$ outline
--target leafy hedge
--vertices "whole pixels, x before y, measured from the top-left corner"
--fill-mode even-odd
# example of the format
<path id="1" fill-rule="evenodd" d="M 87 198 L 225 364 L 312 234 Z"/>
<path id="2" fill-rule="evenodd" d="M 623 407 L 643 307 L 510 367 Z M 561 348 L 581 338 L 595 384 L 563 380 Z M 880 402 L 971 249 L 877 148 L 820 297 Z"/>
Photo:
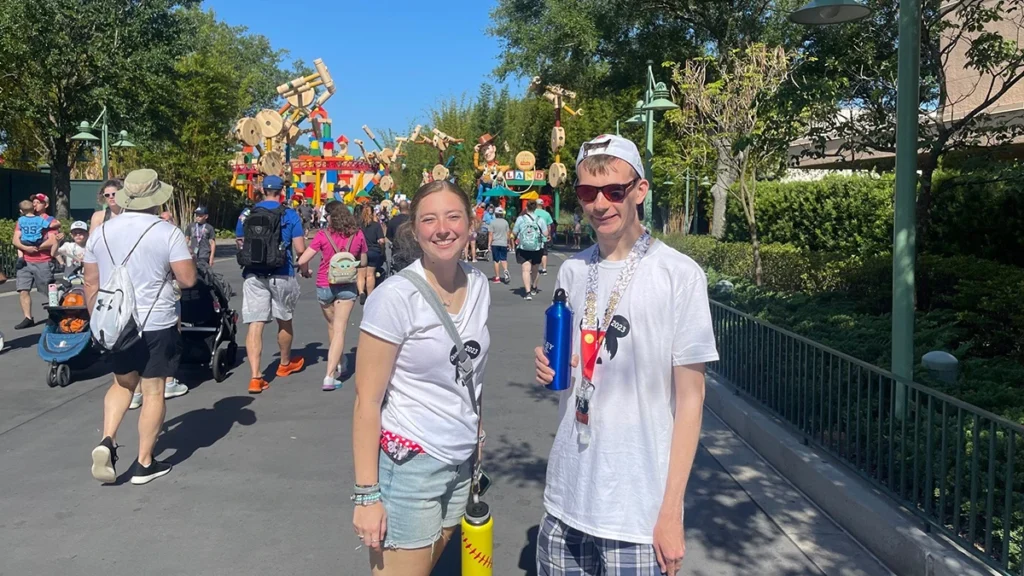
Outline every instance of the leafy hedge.
<path id="1" fill-rule="evenodd" d="M 762 243 L 788 243 L 803 249 L 851 254 L 875 254 L 889 249 L 891 245 L 893 204 L 893 178 L 889 176 L 831 176 L 818 181 L 780 183 L 776 182 L 759 183 L 756 190 L 758 230 Z M 749 234 L 740 203 L 731 195 L 727 210 L 726 241 L 749 241 Z"/>
<path id="2" fill-rule="evenodd" d="M 719 242 L 707 236 L 668 236 L 661 239 L 691 257 L 706 268 L 711 285 L 725 277 L 737 284 L 734 294 L 718 298 L 753 315 L 881 367 L 890 366 L 891 257 L 887 255 L 867 256 L 807 252 L 788 245 L 767 244 L 762 247 L 765 286 L 758 290 L 751 282 L 751 255 L 748 243 Z M 1024 297 L 1024 269 L 969 257 L 948 257 L 924 254 L 917 261 L 934 294 L 929 309 L 917 311 L 915 329 L 915 358 L 935 349 L 950 351 L 961 360 L 961 379 L 953 388 L 929 382 L 955 396 L 986 409 L 1024 422 L 1024 397 L 1018 390 L 1024 383 Z M 919 366 L 916 379 L 928 381 L 928 375 Z"/>
<path id="3" fill-rule="evenodd" d="M 781 183 L 768 181 L 757 185 L 757 209 L 758 231 L 763 242 L 789 244 L 806 250 L 868 256 L 891 251 L 894 182 L 891 175 L 865 175 L 861 176 L 830 176 L 818 181 Z M 933 254 L 973 256 L 1006 264 L 1024 266 L 1024 167 L 1001 163 L 990 166 L 974 166 L 962 171 L 949 170 L 937 172 L 934 178 L 932 216 L 927 236 L 918 239 L 922 249 Z M 734 197 L 729 197 L 725 241 L 749 242 L 749 235 L 741 206 Z"/>

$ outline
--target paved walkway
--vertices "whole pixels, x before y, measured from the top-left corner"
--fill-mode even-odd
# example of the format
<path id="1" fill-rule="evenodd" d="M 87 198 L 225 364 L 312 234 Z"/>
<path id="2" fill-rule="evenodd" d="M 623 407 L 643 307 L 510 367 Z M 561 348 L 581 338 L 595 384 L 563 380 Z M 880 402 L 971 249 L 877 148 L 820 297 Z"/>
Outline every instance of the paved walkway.
<path id="1" fill-rule="evenodd" d="M 336 392 L 320 392 L 326 350 L 325 327 L 314 298 L 313 280 L 305 280 L 297 318 L 296 349 L 307 358 L 303 373 L 272 381 L 270 389 L 258 397 L 246 394 L 248 369 L 243 363 L 224 383 L 215 383 L 200 369 L 182 375 L 192 389 L 186 396 L 168 402 L 167 425 L 158 443 L 159 456 L 176 466 L 169 475 L 146 486 L 99 486 L 89 475 L 89 452 L 99 438 L 103 394 L 111 377 L 99 366 L 66 389 L 46 388 L 46 365 L 35 355 L 39 329 L 15 332 L 11 328 L 19 319 L 17 298 L 0 294 L 0 326 L 8 340 L 0 360 L 0 575 L 139 575 L 367 574 L 365 550 L 358 551 L 350 523 L 352 379 Z M 765 464 L 710 412 L 705 412 L 703 440 L 686 501 L 687 554 L 682 573 L 696 576 L 844 574 L 887 574 L 881 566 Z M 492 285 L 491 346 L 484 418 L 489 435 L 487 466 L 495 481 L 489 496 L 495 515 L 495 575 L 535 574 L 534 555 L 547 457 L 555 426 L 555 399 L 532 382 L 532 349 L 540 337 L 546 297 L 524 303 L 510 286 Z M 134 459 L 136 412 L 130 412 L 122 428 L 122 474 Z M 458 548 L 450 547 L 434 574 L 458 575 Z M 241 281 L 233 260 L 221 260 L 217 266 L 239 290 Z M 346 339 L 349 350 L 355 346 L 360 312 L 358 306 Z M 552 257 L 552 274 L 542 278 L 542 296 L 549 295 L 559 257 Z M 263 349 L 276 349 L 269 331 Z"/>

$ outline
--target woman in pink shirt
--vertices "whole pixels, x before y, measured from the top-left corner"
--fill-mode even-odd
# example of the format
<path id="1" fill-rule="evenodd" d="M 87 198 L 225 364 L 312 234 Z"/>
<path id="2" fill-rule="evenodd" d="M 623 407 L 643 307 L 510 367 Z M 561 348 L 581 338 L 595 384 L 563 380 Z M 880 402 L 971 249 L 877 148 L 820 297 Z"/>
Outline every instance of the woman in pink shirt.
<path id="1" fill-rule="evenodd" d="M 317 253 L 321 254 L 316 281 L 317 297 L 328 325 L 329 346 L 326 375 L 321 388 L 327 392 L 341 387 L 341 375 L 344 371 L 341 364 L 346 326 L 358 292 L 356 283 L 330 284 L 328 280 L 329 263 L 336 251 L 349 252 L 365 267 L 367 262 L 367 243 L 353 216 L 342 202 L 332 201 L 325 206 L 328 217 L 328 226 L 318 231 L 310 245 L 298 260 L 297 267 L 302 267 L 308 264 Z"/>

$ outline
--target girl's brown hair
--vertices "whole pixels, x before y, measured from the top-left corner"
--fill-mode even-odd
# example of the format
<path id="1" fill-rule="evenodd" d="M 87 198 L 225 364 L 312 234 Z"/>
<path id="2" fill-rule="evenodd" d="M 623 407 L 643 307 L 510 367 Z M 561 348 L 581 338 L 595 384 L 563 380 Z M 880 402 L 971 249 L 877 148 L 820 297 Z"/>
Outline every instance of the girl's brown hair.
<path id="1" fill-rule="evenodd" d="M 468 196 L 456 185 L 446 180 L 437 180 L 421 186 L 414 195 L 410 206 L 411 216 L 410 221 L 416 222 L 417 218 L 418 208 L 423 199 L 432 194 L 443 191 L 451 192 L 459 198 L 463 205 L 467 218 L 472 226 L 474 215 Z"/>
<path id="2" fill-rule="evenodd" d="M 325 207 L 328 217 L 328 225 L 331 231 L 342 234 L 347 237 L 353 235 L 358 229 L 354 216 L 342 202 L 336 201 L 331 201 Z"/>
<path id="3" fill-rule="evenodd" d="M 360 223 L 362 227 L 366 227 L 375 221 L 374 210 L 368 205 L 362 204 L 364 205 L 360 205 L 363 209 L 360 214 Z"/>
<path id="4" fill-rule="evenodd" d="M 104 196 L 104 191 L 108 188 L 113 188 L 117 190 L 121 189 L 123 185 L 123 181 L 121 179 L 113 178 L 105 181 L 100 187 L 97 193 L 98 194 L 97 198 L 100 205 L 106 204 L 106 199 Z"/>

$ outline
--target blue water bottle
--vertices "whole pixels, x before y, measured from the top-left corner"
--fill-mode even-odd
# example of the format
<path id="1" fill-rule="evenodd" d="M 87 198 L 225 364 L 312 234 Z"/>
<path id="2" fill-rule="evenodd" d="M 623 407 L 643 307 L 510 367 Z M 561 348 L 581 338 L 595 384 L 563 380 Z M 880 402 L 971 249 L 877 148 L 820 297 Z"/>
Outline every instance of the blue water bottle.
<path id="1" fill-rule="evenodd" d="M 550 366 L 555 372 L 554 378 L 547 388 L 556 391 L 566 390 L 570 387 L 571 375 L 570 359 L 572 354 L 572 340 L 573 314 L 567 303 L 567 296 L 564 289 L 559 288 L 555 291 L 552 304 L 546 311 L 546 321 L 544 351 Z"/>

